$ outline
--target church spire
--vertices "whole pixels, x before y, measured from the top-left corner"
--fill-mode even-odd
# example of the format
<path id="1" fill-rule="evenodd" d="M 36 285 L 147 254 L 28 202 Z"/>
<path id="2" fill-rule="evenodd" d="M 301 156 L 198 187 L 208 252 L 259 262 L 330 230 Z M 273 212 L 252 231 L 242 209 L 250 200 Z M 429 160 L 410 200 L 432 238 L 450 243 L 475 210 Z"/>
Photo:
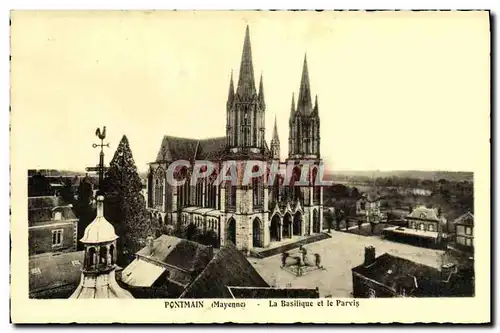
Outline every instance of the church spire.
<path id="1" fill-rule="evenodd" d="M 312 112 L 312 103 L 310 87 L 308 70 L 307 61 L 307 55 L 305 55 L 304 59 L 302 76 L 301 80 L 299 96 L 298 103 L 298 110 L 302 113 L 306 115 Z"/>
<path id="2" fill-rule="evenodd" d="M 272 139 L 273 141 L 275 140 L 279 142 L 279 140 L 277 128 L 277 119 L 275 114 L 274 126 L 273 131 L 273 135 Z"/>
<path id="3" fill-rule="evenodd" d="M 230 86 L 229 89 L 227 104 L 228 108 L 233 104 L 234 98 L 234 90 L 233 75 L 233 71 L 231 70 Z"/>
<path id="4" fill-rule="evenodd" d="M 250 37 L 249 30 L 249 26 L 247 25 L 241 60 L 239 77 L 237 91 L 237 96 L 251 99 L 256 92 L 254 76 L 253 64 L 252 59 Z"/>
<path id="5" fill-rule="evenodd" d="M 262 109 L 265 109 L 264 90 L 263 85 L 263 77 L 261 72 L 260 80 L 258 96 L 259 104 Z"/>

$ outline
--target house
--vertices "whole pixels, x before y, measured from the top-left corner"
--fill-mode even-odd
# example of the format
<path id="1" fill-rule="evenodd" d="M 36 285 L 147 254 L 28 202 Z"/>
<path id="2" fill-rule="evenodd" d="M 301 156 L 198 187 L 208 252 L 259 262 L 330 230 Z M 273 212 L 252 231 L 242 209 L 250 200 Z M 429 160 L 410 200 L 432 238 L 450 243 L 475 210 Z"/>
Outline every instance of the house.
<path id="1" fill-rule="evenodd" d="M 234 294 L 231 293 L 230 288 L 236 287 L 268 288 L 270 287 L 248 261 L 244 255 L 233 244 L 228 243 L 219 250 L 208 264 L 203 270 L 181 295 L 180 298 L 235 298 Z M 242 295 L 241 291 L 235 291 L 237 295 Z"/>
<path id="2" fill-rule="evenodd" d="M 381 203 L 381 197 L 374 193 L 368 193 L 362 195 L 356 202 L 356 216 L 364 216 L 368 219 L 371 217 L 380 217 L 381 215 L 380 207 Z"/>
<path id="3" fill-rule="evenodd" d="M 453 224 L 455 228 L 455 240 L 457 247 L 463 250 L 468 251 L 473 251 L 474 247 L 474 217 L 472 213 L 468 212 L 454 220 Z"/>
<path id="4" fill-rule="evenodd" d="M 121 282 L 137 297 L 141 296 L 149 298 L 153 297 L 152 295 L 167 297 L 178 297 L 209 263 L 213 256 L 213 251 L 212 247 L 199 244 L 188 240 L 166 235 L 162 235 L 156 239 L 148 238 L 148 245 L 136 253 L 136 258 L 125 268 L 121 274 Z"/>
<path id="5" fill-rule="evenodd" d="M 352 268 L 353 288 L 353 297 L 358 298 L 416 297 L 434 297 L 473 296 L 474 292 L 473 281 L 473 275 L 468 271 L 461 271 L 453 264 L 443 264 L 441 270 L 386 253 L 376 258 L 375 247 L 367 247 L 365 250 L 365 257 L 364 262 L 360 265 Z"/>
<path id="6" fill-rule="evenodd" d="M 29 297 L 37 299 L 64 299 L 68 298 L 79 284 L 84 257 L 84 250 L 79 252 L 47 253 L 31 256 L 29 259 Z"/>
<path id="7" fill-rule="evenodd" d="M 77 240 L 78 220 L 73 212 L 71 204 L 66 204 L 61 198 L 53 196 L 43 196 L 39 197 L 28 197 L 28 230 L 29 254 L 32 255 L 51 252 L 76 251 L 77 247 Z"/>
<path id="8" fill-rule="evenodd" d="M 406 216 L 406 227 L 400 226 L 396 227 L 394 226 L 385 228 L 382 232 L 385 237 L 394 240 L 413 244 L 418 246 L 431 247 L 441 247 L 443 244 L 443 240 L 447 239 L 446 226 L 446 219 L 440 215 L 439 210 L 434 208 L 428 208 L 424 206 L 419 206 L 413 210 L 410 214 Z"/>

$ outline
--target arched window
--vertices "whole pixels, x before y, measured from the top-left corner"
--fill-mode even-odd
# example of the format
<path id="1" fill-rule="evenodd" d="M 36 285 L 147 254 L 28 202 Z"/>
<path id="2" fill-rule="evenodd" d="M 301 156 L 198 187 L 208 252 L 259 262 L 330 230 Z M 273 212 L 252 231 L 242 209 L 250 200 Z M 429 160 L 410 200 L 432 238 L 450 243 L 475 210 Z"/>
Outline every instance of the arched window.
<path id="1" fill-rule="evenodd" d="M 433 224 L 429 224 L 428 227 L 428 231 L 434 231 L 434 225 Z"/>
<path id="2" fill-rule="evenodd" d="M 62 215 L 61 211 L 56 211 L 54 214 L 54 220 L 60 220 L 62 219 Z"/>
<path id="3" fill-rule="evenodd" d="M 425 230 L 425 226 L 422 222 L 420 225 L 419 223 L 419 230 L 424 231 Z"/>
<path id="4" fill-rule="evenodd" d="M 107 261 L 107 250 L 106 246 L 102 246 L 100 247 L 99 256 L 99 264 L 102 265 L 106 265 Z"/>
<path id="5" fill-rule="evenodd" d="M 261 207 L 263 204 L 263 194 L 262 177 L 256 177 L 252 179 L 252 181 L 253 203 L 254 207 Z"/>

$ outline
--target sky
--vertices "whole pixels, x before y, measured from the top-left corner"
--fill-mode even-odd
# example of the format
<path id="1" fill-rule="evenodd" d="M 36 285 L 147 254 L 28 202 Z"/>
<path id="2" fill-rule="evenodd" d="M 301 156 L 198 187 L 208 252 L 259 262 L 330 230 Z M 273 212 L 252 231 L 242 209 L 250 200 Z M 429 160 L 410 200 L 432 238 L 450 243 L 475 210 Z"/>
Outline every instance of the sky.
<path id="1" fill-rule="evenodd" d="M 225 135 L 226 104 L 231 70 L 237 83 L 246 24 L 249 25 L 255 77 L 263 75 L 266 107 L 266 138 L 270 143 L 275 115 L 277 117 L 282 159 L 286 157 L 288 146 L 288 121 L 293 93 L 298 96 L 303 60 L 306 53 L 312 94 L 318 96 L 321 125 L 321 155 L 329 170 L 430 170 L 473 171 L 478 169 L 489 149 L 490 71 L 489 61 L 490 43 L 488 14 L 473 12 L 201 12 L 125 12 L 55 12 L 12 12 L 11 42 L 11 159 L 26 169 L 40 168 L 80 170 L 98 163 L 98 151 L 91 146 L 99 140 L 94 134 L 97 127 L 107 126 L 106 163 L 110 160 L 122 136 L 127 134 L 137 167 L 143 172 L 156 157 L 163 135 L 200 138 Z"/>

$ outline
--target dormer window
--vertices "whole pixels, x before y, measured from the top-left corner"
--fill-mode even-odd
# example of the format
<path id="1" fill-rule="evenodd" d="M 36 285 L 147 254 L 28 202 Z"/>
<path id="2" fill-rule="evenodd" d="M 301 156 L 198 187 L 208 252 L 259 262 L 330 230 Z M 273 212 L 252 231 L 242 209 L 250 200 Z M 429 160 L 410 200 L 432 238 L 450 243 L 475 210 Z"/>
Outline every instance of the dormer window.
<path id="1" fill-rule="evenodd" d="M 55 212 L 54 213 L 54 217 L 53 219 L 58 221 L 61 220 L 62 220 L 62 215 L 61 211 L 57 211 Z"/>

